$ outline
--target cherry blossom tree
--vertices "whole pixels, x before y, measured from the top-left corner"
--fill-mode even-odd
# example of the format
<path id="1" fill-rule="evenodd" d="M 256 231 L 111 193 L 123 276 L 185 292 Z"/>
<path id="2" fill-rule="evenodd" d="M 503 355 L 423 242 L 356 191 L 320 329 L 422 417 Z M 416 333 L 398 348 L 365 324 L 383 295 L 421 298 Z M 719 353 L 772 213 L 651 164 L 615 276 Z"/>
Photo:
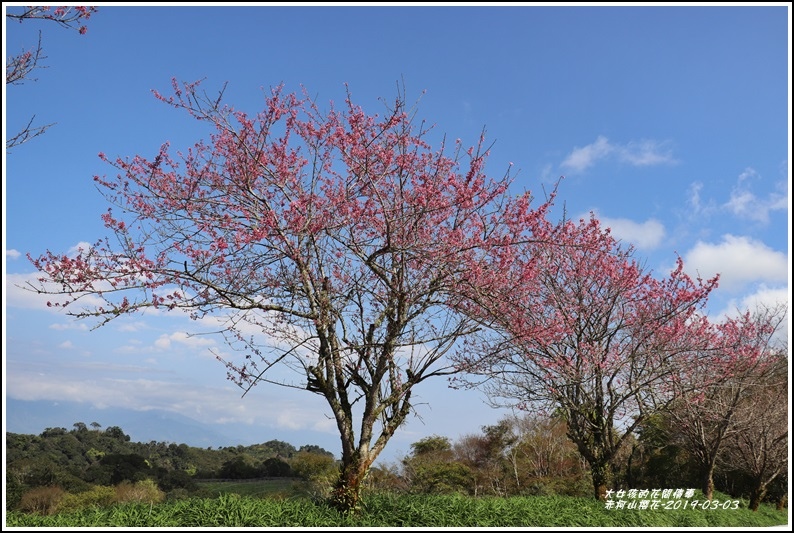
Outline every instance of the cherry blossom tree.
<path id="1" fill-rule="evenodd" d="M 505 260 L 527 240 L 543 238 L 551 199 L 534 209 L 529 193 L 509 193 L 510 173 L 493 180 L 483 173 L 487 152 L 482 143 L 465 151 L 457 140 L 450 156 L 445 142 L 434 152 L 425 140 L 429 130 L 400 96 L 380 115 L 367 115 L 348 98 L 342 110 L 322 111 L 306 97 L 275 89 L 267 96 L 264 111 L 254 116 L 221 104 L 223 90 L 217 98 L 199 92 L 198 83 L 173 84 L 173 96 L 155 95 L 165 103 L 185 111 L 214 130 L 209 140 L 175 155 L 166 143 L 153 158 L 102 158 L 118 170 L 116 177 L 94 177 L 112 207 L 102 217 L 116 240 L 103 239 L 74 256 L 49 252 L 31 261 L 44 274 L 33 290 L 69 296 L 62 304 L 73 316 L 96 319 L 98 327 L 122 315 L 149 309 L 188 311 L 194 319 L 224 319 L 220 332 L 240 356 L 219 355 L 228 370 L 228 377 L 246 390 L 261 382 L 305 389 L 324 398 L 332 412 L 341 438 L 341 472 L 332 497 L 337 508 L 349 512 L 359 504 L 361 483 L 374 460 L 413 409 L 412 393 L 419 383 L 459 371 L 448 358 L 482 325 L 461 310 L 458 286 L 476 286 L 499 273 L 485 259 L 498 256 Z M 295 379 L 283 378 L 275 369 L 291 370 Z"/>
<path id="2" fill-rule="evenodd" d="M 6 18 L 21 23 L 25 21 L 38 20 L 52 21 L 65 28 L 76 30 L 81 35 L 87 33 L 87 27 L 83 24 L 98 9 L 90 6 L 22 6 L 20 11 L 6 11 Z M 46 68 L 41 63 L 46 57 L 43 52 L 41 36 L 39 31 L 38 42 L 36 47 L 8 57 L 6 67 L 6 85 L 20 85 L 27 81 L 37 81 L 31 76 L 37 68 Z M 6 150 L 8 151 L 42 134 L 54 124 L 49 124 L 41 126 L 34 126 L 35 114 L 20 132 L 6 139 Z"/>
<path id="3" fill-rule="evenodd" d="M 707 339 L 708 323 L 699 313 L 718 280 L 693 280 L 684 273 L 682 260 L 665 279 L 658 279 L 634 260 L 632 247 L 623 247 L 593 216 L 588 220 L 560 222 L 543 242 L 528 243 L 521 257 L 510 263 L 507 274 L 495 282 L 507 284 L 480 292 L 476 286 L 471 288 L 472 314 L 480 313 L 486 331 L 500 333 L 483 338 L 472 349 L 473 359 L 463 358 L 460 365 L 484 378 L 480 383 L 496 405 L 503 404 L 562 415 L 567 424 L 568 435 L 590 467 L 596 499 L 604 499 L 607 487 L 612 483 L 617 455 L 639 424 L 651 413 L 675 399 L 673 380 Z"/>
<path id="4" fill-rule="evenodd" d="M 723 460 L 727 468 L 744 472 L 748 475 L 751 483 L 749 507 L 752 511 L 757 511 L 770 486 L 777 478 L 786 475 L 789 455 L 788 430 L 790 421 L 789 414 L 789 386 L 788 382 L 789 364 L 786 349 L 773 351 L 771 364 L 765 366 L 753 388 L 752 393 L 743 399 L 736 411 L 733 422 L 739 430 L 731 433 Z"/>
<path id="5" fill-rule="evenodd" d="M 713 497 L 715 467 L 726 442 L 742 433 L 746 435 L 748 428 L 736 419 L 742 404 L 754 403 L 754 396 L 764 384 L 770 367 L 778 357 L 775 336 L 786 317 L 786 306 L 779 305 L 772 307 L 760 307 L 753 313 L 747 312 L 737 318 L 731 318 L 713 325 L 711 343 L 701 357 L 681 368 L 682 374 L 675 382 L 680 388 L 680 397 L 668 408 L 673 429 L 699 467 L 703 493 L 709 499 Z"/>

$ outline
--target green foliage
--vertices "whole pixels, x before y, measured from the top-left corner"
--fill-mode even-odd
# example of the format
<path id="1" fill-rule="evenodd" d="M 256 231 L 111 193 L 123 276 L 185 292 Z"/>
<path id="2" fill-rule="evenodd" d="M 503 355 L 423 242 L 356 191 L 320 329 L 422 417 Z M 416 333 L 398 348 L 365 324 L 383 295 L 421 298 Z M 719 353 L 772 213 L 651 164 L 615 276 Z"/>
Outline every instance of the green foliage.
<path id="1" fill-rule="evenodd" d="M 268 449 L 274 456 L 284 458 L 291 458 L 298 451 L 291 444 L 277 440 L 271 440 L 262 444 L 262 447 Z"/>
<path id="2" fill-rule="evenodd" d="M 305 481 L 301 484 L 292 485 L 293 493 L 300 496 L 308 495 L 319 501 L 329 498 L 339 477 L 339 467 L 332 457 L 325 454 L 318 454 L 304 451 L 296 454 L 291 461 L 292 472 Z"/>
<path id="3" fill-rule="evenodd" d="M 22 483 L 14 476 L 7 474 L 5 488 L 5 507 L 7 511 L 16 508 L 21 499 L 22 496 L 28 487 Z"/>
<path id="4" fill-rule="evenodd" d="M 638 441 L 631 451 L 629 458 L 630 466 L 627 470 L 627 482 L 633 487 L 646 487 L 699 486 L 700 482 L 696 475 L 698 467 L 684 448 L 673 437 L 675 433 L 674 425 L 669 415 L 664 413 L 655 413 L 644 420 L 638 427 Z"/>
<path id="5" fill-rule="evenodd" d="M 428 494 L 442 494 L 459 492 L 465 494 L 473 493 L 474 474 L 471 468 L 456 459 L 450 440 L 446 437 L 434 435 L 420 440 L 411 445 L 413 454 L 403 460 L 403 468 L 406 476 L 409 481 L 410 491 Z"/>
<path id="6" fill-rule="evenodd" d="M 40 435 L 29 435 L 6 433 L 6 507 L 11 510 L 19 503 L 22 494 L 35 487 L 56 485 L 72 494 L 90 491 L 93 485 L 113 486 L 123 481 L 135 482 L 148 478 L 155 479 L 163 492 L 196 494 L 200 492 L 195 480 L 225 477 L 247 478 L 295 476 L 290 463 L 299 452 L 291 444 L 277 440 L 249 446 L 222 447 L 217 449 L 192 447 L 188 445 L 153 441 L 146 443 L 131 442 L 130 438 L 118 425 L 102 430 L 100 424 L 76 422 L 71 431 L 61 428 L 48 428 Z M 325 458 L 317 461 L 322 465 L 333 464 L 333 454 L 316 445 L 307 444 L 301 447 L 301 453 Z M 285 493 L 290 491 L 293 484 L 291 480 L 282 487 Z M 321 479 L 322 466 L 317 466 L 314 473 Z M 303 454 L 298 463 L 307 463 Z"/>
<path id="7" fill-rule="evenodd" d="M 178 489 L 184 489 L 190 491 L 197 489 L 197 482 L 187 472 L 179 470 L 169 470 L 162 468 L 156 469 L 157 482 L 161 489 L 167 492 Z"/>
<path id="8" fill-rule="evenodd" d="M 262 465 L 261 470 L 261 475 L 265 477 L 291 477 L 293 474 L 292 468 L 288 463 L 277 457 L 273 457 L 265 460 Z"/>
<path id="9" fill-rule="evenodd" d="M 101 507 L 105 507 L 110 505 L 116 501 L 116 490 L 114 487 L 102 486 L 93 486 L 87 491 L 76 494 L 68 493 L 63 495 L 59 508 L 59 512 L 72 512 L 88 508 Z"/>
<path id="10" fill-rule="evenodd" d="M 219 473 L 219 477 L 231 479 L 240 479 L 253 478 L 257 477 L 259 473 L 255 467 L 250 462 L 247 457 L 241 455 L 235 457 L 224 463 Z"/>
<path id="11" fill-rule="evenodd" d="M 7 478 L 12 478 L 16 484 L 31 487 L 59 486 L 65 490 L 72 492 L 79 492 L 90 489 L 89 484 L 73 474 L 64 467 L 45 457 L 19 459 L 7 465 Z"/>
<path id="12" fill-rule="evenodd" d="M 96 497 L 96 485 L 112 486 L 126 480 L 133 488 L 138 480 L 153 479 L 170 501 L 234 492 L 255 497 L 310 497 L 320 500 L 329 495 L 340 472 L 332 454 L 315 445 L 303 445 L 299 450 L 287 443 L 275 439 L 262 444 L 211 449 L 164 442 L 135 443 L 116 425 L 102 431 L 77 422 L 71 432 L 63 428 L 49 428 L 40 435 L 6 434 L 6 510 L 16 510 L 24 494 L 37 487 L 58 487 L 65 492 L 60 507 L 77 508 Z M 389 468 L 374 466 L 365 481 L 365 491 L 386 490 L 420 494 L 442 494 L 551 496 L 555 495 L 590 496 L 593 488 L 575 447 L 568 438 L 564 421 L 556 418 L 513 418 L 483 428 L 482 434 L 467 436 L 454 443 L 447 437 L 435 435 L 412 444 L 412 454 Z M 688 487 L 699 486 L 689 476 L 689 457 L 671 440 L 668 421 L 661 415 L 648 418 L 623 460 L 617 480 L 623 488 Z M 749 497 L 747 474 L 723 464 L 715 474 L 715 487 L 735 497 Z M 258 477 L 284 477 L 283 482 L 198 484 L 196 480 L 236 476 L 240 479 Z M 780 477 L 769 488 L 765 504 L 786 500 L 787 477 Z M 305 481 L 299 484 L 288 477 L 299 476 Z"/>
<path id="13" fill-rule="evenodd" d="M 130 441 L 130 436 L 125 434 L 121 428 L 117 426 L 111 426 L 106 429 L 105 432 L 106 435 L 111 438 L 117 440 L 121 442 L 126 442 Z"/>
<path id="14" fill-rule="evenodd" d="M 333 453 L 326 450 L 316 445 L 308 444 L 300 447 L 299 452 L 305 452 L 323 455 L 327 455 L 333 457 Z"/>
<path id="15" fill-rule="evenodd" d="M 451 451 L 452 447 L 449 438 L 436 435 L 424 438 L 412 444 L 411 445 L 413 455 L 418 456 L 434 454 L 444 454 Z"/>
<path id="16" fill-rule="evenodd" d="M 416 492 L 440 494 L 456 493 L 469 494 L 473 479 L 473 474 L 470 468 L 458 462 L 420 462 L 415 464 L 412 483 L 412 490 Z"/>
<path id="17" fill-rule="evenodd" d="M 92 470 L 94 481 L 100 484 L 111 484 L 115 485 L 124 481 L 139 481 L 149 476 L 151 472 L 150 466 L 145 458 L 137 454 L 107 454 L 101 460 L 97 469 Z"/>
<path id="18" fill-rule="evenodd" d="M 67 434 L 66 428 L 47 428 L 39 435 L 43 438 L 51 438 Z"/>
<path id="19" fill-rule="evenodd" d="M 338 474 L 338 469 L 333 458 L 327 455 L 308 452 L 300 452 L 295 455 L 291 462 L 292 469 L 295 474 L 305 480 L 314 482 L 333 481 Z"/>
<path id="20" fill-rule="evenodd" d="M 287 494 L 296 493 L 295 485 L 299 483 L 292 479 L 288 479 L 258 481 L 256 482 L 203 482 L 199 483 L 199 491 L 209 497 L 216 497 L 222 494 L 236 494 L 254 498 L 277 497 Z"/>
<path id="21" fill-rule="evenodd" d="M 106 454 L 106 452 L 98 450 L 94 448 L 90 448 L 86 453 L 86 457 L 93 461 L 100 461 Z"/>
<path id="22" fill-rule="evenodd" d="M 177 488 L 170 491 L 166 493 L 166 500 L 169 501 L 185 500 L 190 498 L 190 493 L 185 489 L 181 488 Z"/>
<path id="23" fill-rule="evenodd" d="M 383 493 L 369 496 L 362 514 L 342 516 L 326 505 L 317 504 L 308 499 L 258 499 L 229 495 L 213 498 L 195 498 L 170 501 L 160 504 L 130 504 L 43 516 L 12 511 L 7 514 L 6 527 L 194 527 L 345 527 L 349 528 L 394 527 L 523 527 L 676 528 L 681 527 L 716 528 L 747 528 L 785 525 L 788 519 L 787 514 L 765 505 L 755 514 L 744 506 L 735 510 L 611 510 L 593 499 L 554 496 L 501 498 L 495 497 L 474 498 L 457 495 L 402 495 Z"/>

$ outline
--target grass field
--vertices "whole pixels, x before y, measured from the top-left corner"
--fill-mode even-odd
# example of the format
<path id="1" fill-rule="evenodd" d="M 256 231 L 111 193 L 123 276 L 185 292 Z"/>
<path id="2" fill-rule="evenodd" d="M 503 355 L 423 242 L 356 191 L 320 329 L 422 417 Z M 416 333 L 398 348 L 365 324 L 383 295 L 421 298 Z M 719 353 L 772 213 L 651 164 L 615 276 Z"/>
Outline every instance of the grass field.
<path id="1" fill-rule="evenodd" d="M 231 493 L 250 497 L 259 498 L 272 496 L 282 494 L 289 494 L 293 492 L 296 486 L 300 484 L 299 480 L 288 478 L 272 479 L 266 481 L 250 482 L 219 481 L 203 482 L 198 483 L 200 488 L 214 496 L 218 496 Z"/>
<path id="2" fill-rule="evenodd" d="M 104 508 L 85 509 L 74 513 L 43 516 L 9 512 L 6 521 L 6 527 L 381 527 L 703 527 L 735 527 L 739 528 L 780 526 L 788 523 L 788 515 L 764 504 L 755 514 L 748 510 L 746 501 L 739 502 L 736 509 L 710 506 L 685 509 L 671 505 L 655 510 L 625 509 L 607 509 L 603 503 L 587 498 L 552 496 L 497 498 L 478 498 L 456 495 L 410 495 L 385 493 L 366 495 L 363 513 L 345 518 L 323 504 L 299 496 L 272 498 L 268 494 L 284 494 L 293 488 L 268 481 L 260 483 L 231 483 L 209 484 L 204 488 L 217 491 L 220 496 L 212 498 L 193 498 L 156 504 L 125 504 Z M 729 501 L 726 496 L 717 494 L 714 500 Z"/>

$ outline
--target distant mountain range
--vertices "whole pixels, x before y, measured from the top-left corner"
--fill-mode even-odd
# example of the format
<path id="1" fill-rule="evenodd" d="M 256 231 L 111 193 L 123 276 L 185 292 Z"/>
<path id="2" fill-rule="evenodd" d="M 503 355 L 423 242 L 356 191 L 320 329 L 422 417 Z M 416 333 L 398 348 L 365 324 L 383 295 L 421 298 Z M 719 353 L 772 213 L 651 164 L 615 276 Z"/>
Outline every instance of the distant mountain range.
<path id="1" fill-rule="evenodd" d="M 241 424 L 208 424 L 178 414 L 160 410 L 138 411 L 119 408 L 100 409 L 88 404 L 75 402 L 29 401 L 5 398 L 5 423 L 7 432 L 38 435 L 48 428 L 62 427 L 70 431 L 75 423 L 81 422 L 90 428 L 94 421 L 103 427 L 118 426 L 135 442 L 170 442 L 204 448 L 208 447 L 245 446 L 275 440 L 286 442 L 298 448 L 306 444 L 315 444 L 339 456 L 339 438 L 330 435 L 307 432 L 269 429 Z"/>

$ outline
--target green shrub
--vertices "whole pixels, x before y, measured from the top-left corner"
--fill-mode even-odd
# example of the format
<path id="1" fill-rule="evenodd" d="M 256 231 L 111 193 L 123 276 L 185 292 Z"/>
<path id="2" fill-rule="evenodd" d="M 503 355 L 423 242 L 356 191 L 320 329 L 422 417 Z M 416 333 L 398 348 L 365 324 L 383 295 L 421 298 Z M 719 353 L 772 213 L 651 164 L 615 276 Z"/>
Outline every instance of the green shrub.
<path id="1" fill-rule="evenodd" d="M 166 493 L 166 501 L 172 501 L 185 500 L 191 497 L 191 493 L 187 489 L 183 488 L 176 488 Z"/>
<path id="2" fill-rule="evenodd" d="M 333 487 L 339 476 L 339 468 L 332 456 L 310 452 L 299 452 L 292 458 L 291 465 L 292 471 L 303 479 L 306 483 L 297 483 L 293 486 L 293 490 L 308 494 L 316 498 L 322 499 L 329 496 Z"/>
<path id="3" fill-rule="evenodd" d="M 115 502 L 116 491 L 113 487 L 101 486 L 93 486 L 87 491 L 75 494 L 67 493 L 64 495 L 58 508 L 59 512 L 68 512 L 95 507 L 105 507 L 111 505 Z"/>
<path id="4" fill-rule="evenodd" d="M 35 513 L 43 515 L 50 515 L 56 513 L 59 505 L 65 493 L 60 487 L 54 486 L 47 486 L 45 487 L 36 487 L 24 493 L 21 497 L 18 507 L 19 510 L 29 513 Z"/>
<path id="5" fill-rule="evenodd" d="M 473 478 L 473 473 L 469 467 L 459 462 L 451 462 L 445 463 L 428 461 L 428 462 L 417 461 L 414 467 L 414 476 L 412 486 L 413 491 L 428 494 L 448 494 L 453 493 L 468 494 Z"/>
<path id="6" fill-rule="evenodd" d="M 5 488 L 6 510 L 11 510 L 17 507 L 23 494 L 29 487 L 20 482 L 15 476 L 7 475 Z"/>

